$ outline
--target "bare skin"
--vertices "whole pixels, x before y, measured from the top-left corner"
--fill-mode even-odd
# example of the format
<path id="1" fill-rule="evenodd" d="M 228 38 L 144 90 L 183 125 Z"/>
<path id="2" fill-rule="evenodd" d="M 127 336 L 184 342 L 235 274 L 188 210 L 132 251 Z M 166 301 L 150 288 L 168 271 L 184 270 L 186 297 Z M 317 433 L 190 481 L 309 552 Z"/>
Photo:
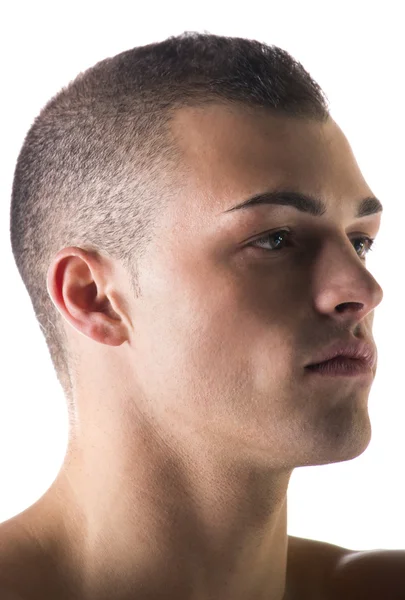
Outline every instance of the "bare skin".
<path id="1" fill-rule="evenodd" d="M 63 467 L 48 492 L 34 505 L 3 527 L 2 564 L 9 567 L 3 583 L 24 599 L 120 600 L 174 598 L 181 600 L 297 600 L 342 597 L 356 578 L 356 570 L 345 580 L 344 560 L 359 554 L 347 549 L 287 536 L 286 494 L 293 468 L 349 460 L 361 454 L 369 444 L 371 432 L 367 403 L 376 368 L 369 379 L 347 378 L 308 379 L 303 369 L 321 349 L 338 339 L 372 339 L 373 312 L 383 298 L 382 289 L 367 269 L 355 240 L 364 235 L 377 236 L 381 214 L 355 219 L 355 206 L 362 199 L 373 195 L 358 167 L 345 136 L 331 118 L 324 124 L 216 105 L 202 109 L 181 109 L 172 123 L 172 132 L 184 158 L 177 196 L 162 212 L 150 249 L 139 264 L 142 296 L 134 298 L 125 268 L 108 258 L 71 247 L 59 251 L 49 268 L 47 286 L 55 305 L 64 318 L 71 351 L 79 358 L 75 383 L 76 421 Z M 261 206 L 245 211 L 223 212 L 254 194 L 278 187 L 322 197 L 328 211 L 317 218 L 285 206 Z M 272 238 L 256 249 L 248 244 L 271 231 L 296 231 L 296 242 L 282 242 L 280 251 Z M 17 575 L 25 568 L 25 584 Z"/>

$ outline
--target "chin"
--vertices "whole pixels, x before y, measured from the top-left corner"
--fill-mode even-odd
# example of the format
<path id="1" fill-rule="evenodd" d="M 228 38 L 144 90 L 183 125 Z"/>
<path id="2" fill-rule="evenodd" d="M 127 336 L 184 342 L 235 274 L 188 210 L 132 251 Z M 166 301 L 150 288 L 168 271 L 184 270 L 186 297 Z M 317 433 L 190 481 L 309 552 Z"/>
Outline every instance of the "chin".
<path id="1" fill-rule="evenodd" d="M 307 455 L 302 466 L 312 466 L 330 464 L 352 460 L 363 454 L 370 444 L 371 438 L 371 424 L 367 413 L 360 418 L 344 423 L 335 421 L 327 426 L 319 436 L 319 429 L 309 444 L 307 438 L 306 443 L 308 449 Z M 301 448 L 304 447 L 305 442 L 302 440 Z"/>
<path id="2" fill-rule="evenodd" d="M 362 455 L 368 447 L 371 439 L 371 429 L 368 431 L 357 432 L 357 437 L 341 441 L 344 443 L 338 448 L 330 448 L 329 456 L 323 464 L 328 464 L 352 460 Z"/>

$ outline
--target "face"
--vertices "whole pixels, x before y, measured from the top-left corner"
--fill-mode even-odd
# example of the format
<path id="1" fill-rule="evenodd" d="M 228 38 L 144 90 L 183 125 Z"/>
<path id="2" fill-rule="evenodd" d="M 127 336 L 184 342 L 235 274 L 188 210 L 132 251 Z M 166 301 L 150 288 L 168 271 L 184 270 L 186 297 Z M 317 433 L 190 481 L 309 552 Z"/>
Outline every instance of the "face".
<path id="1" fill-rule="evenodd" d="M 171 129 L 182 158 L 177 194 L 161 215 L 153 242 L 141 263 L 140 284 L 143 294 L 134 306 L 134 346 L 137 380 L 162 424 L 179 436 L 191 434 L 221 452 L 277 469 L 347 460 L 359 455 L 368 446 L 371 432 L 367 404 L 373 377 L 308 377 L 303 366 L 334 341 L 355 337 L 372 340 L 373 309 L 382 301 L 382 290 L 366 267 L 366 246 L 358 240 L 363 236 L 374 238 L 379 228 L 381 214 L 356 219 L 357 204 L 364 198 L 373 196 L 358 167 L 345 136 L 332 119 L 323 124 L 270 114 L 262 109 L 251 111 L 215 105 L 201 109 L 190 108 L 178 110 Z M 261 205 L 248 209 L 225 212 L 255 194 L 283 189 L 320 197 L 327 208 L 323 216 L 313 216 L 289 206 Z"/>

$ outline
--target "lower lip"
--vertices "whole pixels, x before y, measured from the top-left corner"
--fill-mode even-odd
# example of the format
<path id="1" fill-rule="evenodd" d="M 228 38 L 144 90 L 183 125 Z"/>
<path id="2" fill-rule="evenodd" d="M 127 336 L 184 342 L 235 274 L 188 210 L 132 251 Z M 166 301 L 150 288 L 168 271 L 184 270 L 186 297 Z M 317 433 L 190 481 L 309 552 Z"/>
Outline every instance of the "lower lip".
<path id="1" fill-rule="evenodd" d="M 326 376 L 368 376 L 373 374 L 371 368 L 361 360 L 339 357 L 322 363 L 318 365 L 313 365 L 305 368 L 309 373 Z"/>

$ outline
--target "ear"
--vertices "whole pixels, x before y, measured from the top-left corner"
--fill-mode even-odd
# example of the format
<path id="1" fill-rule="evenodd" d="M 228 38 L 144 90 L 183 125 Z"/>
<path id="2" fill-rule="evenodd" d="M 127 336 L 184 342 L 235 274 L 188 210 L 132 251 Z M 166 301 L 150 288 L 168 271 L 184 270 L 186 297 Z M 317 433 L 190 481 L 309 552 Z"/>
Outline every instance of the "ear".
<path id="1" fill-rule="evenodd" d="M 106 260 L 95 254 L 76 247 L 67 247 L 57 253 L 48 269 L 47 278 L 47 286 L 48 292 L 56 308 L 66 321 L 79 332 L 95 341 L 108 345 L 115 346 L 120 345 L 129 338 L 128 323 L 128 318 L 117 301 L 118 296 L 113 289 L 113 271 Z"/>

